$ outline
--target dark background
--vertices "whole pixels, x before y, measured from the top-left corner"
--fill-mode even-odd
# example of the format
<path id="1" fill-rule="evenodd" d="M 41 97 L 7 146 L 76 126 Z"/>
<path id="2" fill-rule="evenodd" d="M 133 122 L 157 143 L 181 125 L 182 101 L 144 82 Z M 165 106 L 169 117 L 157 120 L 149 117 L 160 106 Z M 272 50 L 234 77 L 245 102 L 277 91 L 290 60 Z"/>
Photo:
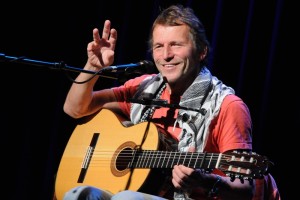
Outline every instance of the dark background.
<path id="1" fill-rule="evenodd" d="M 2 80 L 1 89 L 1 123 L 3 127 L 1 135 L 2 161 L 2 184 L 9 199 L 31 199 L 51 200 L 53 191 L 54 179 L 64 149 L 77 122 L 64 114 L 62 108 L 67 92 L 71 84 L 65 72 L 76 77 L 76 73 L 63 70 L 50 64 L 63 62 L 70 66 L 82 68 L 86 61 L 86 46 L 92 39 L 92 29 L 96 27 L 102 30 L 104 19 L 111 19 L 113 27 L 118 30 L 118 40 L 114 65 L 125 64 L 151 58 L 147 52 L 146 44 L 150 27 L 160 9 L 177 2 L 191 6 L 202 21 L 207 30 L 207 35 L 213 48 L 210 61 L 211 71 L 227 85 L 233 86 L 236 92 L 249 106 L 253 121 L 254 151 L 267 157 L 275 163 L 269 170 L 276 180 L 283 199 L 292 199 L 294 189 L 292 183 L 297 180 L 295 153 L 297 153 L 295 141 L 299 132 L 299 110 L 298 62 L 292 54 L 299 51 L 296 42 L 298 35 L 293 36 L 299 25 L 296 8 L 289 0 L 260 1 L 256 0 L 236 1 L 209 0 L 171 1 L 127 1 L 72 1 L 71 3 L 50 1 L 30 2 L 31 1 L 1 3 L 0 53 L 5 54 L 0 57 L 0 63 Z M 39 66 L 15 62 L 4 62 L 6 56 L 49 62 L 51 67 L 45 65 Z M 100 88 L 109 87 L 117 83 L 110 79 L 99 79 L 97 84 Z"/>

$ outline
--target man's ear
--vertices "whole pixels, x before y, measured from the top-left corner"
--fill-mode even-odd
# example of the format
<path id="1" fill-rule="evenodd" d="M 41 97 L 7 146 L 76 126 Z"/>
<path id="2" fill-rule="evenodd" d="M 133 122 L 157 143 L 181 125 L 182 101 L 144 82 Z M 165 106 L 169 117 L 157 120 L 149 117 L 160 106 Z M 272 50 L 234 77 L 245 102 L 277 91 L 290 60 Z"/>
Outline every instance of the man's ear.
<path id="1" fill-rule="evenodd" d="M 200 58 L 199 56 L 201 62 L 203 60 L 206 58 L 208 49 L 206 45 L 203 50 L 200 54 Z"/>

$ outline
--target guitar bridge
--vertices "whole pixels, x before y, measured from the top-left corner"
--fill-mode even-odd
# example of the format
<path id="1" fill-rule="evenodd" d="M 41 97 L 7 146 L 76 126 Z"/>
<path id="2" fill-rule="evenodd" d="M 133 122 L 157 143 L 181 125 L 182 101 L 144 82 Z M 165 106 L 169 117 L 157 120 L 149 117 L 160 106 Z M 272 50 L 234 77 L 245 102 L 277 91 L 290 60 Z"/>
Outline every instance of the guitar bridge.
<path id="1" fill-rule="evenodd" d="M 100 133 L 94 133 L 90 143 L 90 147 L 89 145 L 88 148 L 84 157 L 84 158 L 81 169 L 77 182 L 79 183 L 83 183 L 84 179 L 86 174 L 91 160 L 93 155 L 94 150 L 96 146 Z"/>

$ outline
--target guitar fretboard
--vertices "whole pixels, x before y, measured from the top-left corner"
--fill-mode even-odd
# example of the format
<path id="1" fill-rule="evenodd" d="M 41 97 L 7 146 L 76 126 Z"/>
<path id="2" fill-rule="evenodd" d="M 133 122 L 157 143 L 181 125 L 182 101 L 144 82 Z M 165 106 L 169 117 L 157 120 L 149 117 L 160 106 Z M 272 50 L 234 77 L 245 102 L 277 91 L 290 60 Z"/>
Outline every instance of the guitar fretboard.
<path id="1" fill-rule="evenodd" d="M 223 155 L 219 153 L 215 153 L 181 152 L 158 151 L 148 150 L 139 151 L 141 150 L 134 150 L 132 151 L 125 151 L 120 155 L 118 159 L 120 159 L 120 156 L 124 158 L 121 158 L 126 162 L 127 159 L 128 163 L 128 168 L 171 168 L 175 165 L 181 164 L 191 168 L 210 169 L 218 168 L 219 162 Z"/>

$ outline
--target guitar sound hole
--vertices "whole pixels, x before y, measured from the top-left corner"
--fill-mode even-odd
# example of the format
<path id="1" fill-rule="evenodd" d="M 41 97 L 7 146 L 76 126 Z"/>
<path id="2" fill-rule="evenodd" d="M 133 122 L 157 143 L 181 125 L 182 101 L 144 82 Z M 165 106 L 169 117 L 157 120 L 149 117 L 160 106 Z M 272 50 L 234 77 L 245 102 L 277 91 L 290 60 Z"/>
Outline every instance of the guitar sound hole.
<path id="1" fill-rule="evenodd" d="M 133 150 L 130 148 L 126 148 L 122 150 L 117 157 L 116 162 L 116 166 L 117 170 L 121 171 L 126 169 L 129 168 L 129 164 L 131 163 L 132 159 L 132 154 Z"/>

